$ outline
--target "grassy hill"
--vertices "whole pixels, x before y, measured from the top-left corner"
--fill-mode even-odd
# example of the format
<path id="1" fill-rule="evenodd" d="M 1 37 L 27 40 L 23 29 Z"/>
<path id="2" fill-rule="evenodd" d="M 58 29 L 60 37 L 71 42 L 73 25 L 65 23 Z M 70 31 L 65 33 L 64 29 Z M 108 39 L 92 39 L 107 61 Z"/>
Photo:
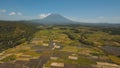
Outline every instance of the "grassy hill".
<path id="1" fill-rule="evenodd" d="M 15 47 L 15 46 L 20 44 L 31 39 L 29 38 L 33 36 L 32 35 L 36 30 L 34 29 L 36 28 L 31 25 L 27 23 L 21 22 L 14 22 L 10 21 L 12 22 L 4 21 L 0 21 L 0 51 L 4 51 L 3 50 L 8 48 Z"/>

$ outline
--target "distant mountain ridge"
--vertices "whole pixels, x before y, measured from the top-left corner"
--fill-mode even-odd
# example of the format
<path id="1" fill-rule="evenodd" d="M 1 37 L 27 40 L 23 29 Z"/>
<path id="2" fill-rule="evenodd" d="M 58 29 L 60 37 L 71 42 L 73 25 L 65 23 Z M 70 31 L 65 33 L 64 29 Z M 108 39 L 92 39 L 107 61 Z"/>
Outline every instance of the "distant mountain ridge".
<path id="1" fill-rule="evenodd" d="M 34 23 L 40 24 L 51 25 L 72 25 L 70 24 L 75 25 L 87 26 L 98 27 L 120 27 L 120 23 L 96 23 L 88 22 L 90 23 L 84 22 L 79 22 L 73 21 L 59 14 L 53 13 L 52 13 L 47 16 L 41 19 L 36 19 L 25 21 L 24 19 L 24 22 L 28 22 L 31 23 L 29 22 Z"/>

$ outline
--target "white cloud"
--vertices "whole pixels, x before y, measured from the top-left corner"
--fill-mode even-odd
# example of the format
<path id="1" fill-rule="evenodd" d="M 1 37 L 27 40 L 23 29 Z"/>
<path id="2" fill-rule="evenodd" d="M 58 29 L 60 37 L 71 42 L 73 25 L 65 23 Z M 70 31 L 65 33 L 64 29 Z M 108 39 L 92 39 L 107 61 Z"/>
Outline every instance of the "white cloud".
<path id="1" fill-rule="evenodd" d="M 0 12 L 5 13 L 6 11 L 7 10 L 4 9 L 0 10 Z"/>
<path id="2" fill-rule="evenodd" d="M 98 16 L 100 17 L 90 18 L 76 18 L 72 17 L 68 19 L 70 19 L 74 21 L 82 22 L 91 23 L 120 23 L 120 17 L 110 17 Z"/>
<path id="3" fill-rule="evenodd" d="M 41 14 L 40 13 L 39 18 L 42 19 L 50 15 L 52 13 L 48 13 L 46 14 Z"/>
<path id="4" fill-rule="evenodd" d="M 0 11 L 0 15 L 3 16 L 7 15 L 6 14 L 6 10 L 5 9 L 1 9 Z"/>
<path id="5" fill-rule="evenodd" d="M 20 12 L 12 12 L 8 14 L 11 16 L 15 15 L 22 16 L 22 13 Z"/>
<path id="6" fill-rule="evenodd" d="M 12 12 L 8 14 L 11 16 L 16 15 L 16 12 Z"/>
<path id="7" fill-rule="evenodd" d="M 20 12 L 18 12 L 17 15 L 21 16 L 24 15 Z"/>

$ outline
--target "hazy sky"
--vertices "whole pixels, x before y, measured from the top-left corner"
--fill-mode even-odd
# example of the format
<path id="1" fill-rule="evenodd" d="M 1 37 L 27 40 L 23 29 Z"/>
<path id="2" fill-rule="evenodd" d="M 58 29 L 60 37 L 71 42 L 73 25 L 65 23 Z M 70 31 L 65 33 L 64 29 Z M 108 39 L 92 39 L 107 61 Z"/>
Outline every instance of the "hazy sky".
<path id="1" fill-rule="evenodd" d="M 45 16 L 49 14 L 50 13 L 57 13 L 62 15 L 73 20 L 83 22 L 106 22 L 119 23 L 120 21 L 120 0 L 0 0 L 0 20 L 13 20 L 30 19 L 34 19 L 38 18 L 37 19 Z"/>

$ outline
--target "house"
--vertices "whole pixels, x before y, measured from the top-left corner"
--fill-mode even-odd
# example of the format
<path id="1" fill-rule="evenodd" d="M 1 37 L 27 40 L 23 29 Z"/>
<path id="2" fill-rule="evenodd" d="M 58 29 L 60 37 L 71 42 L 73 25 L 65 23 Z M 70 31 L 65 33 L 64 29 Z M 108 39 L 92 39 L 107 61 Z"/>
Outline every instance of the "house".
<path id="1" fill-rule="evenodd" d="M 49 46 L 49 44 L 45 43 L 44 42 L 43 46 Z"/>
<path id="2" fill-rule="evenodd" d="M 68 59 L 77 60 L 78 60 L 78 57 L 76 56 L 68 56 Z"/>
<path id="3" fill-rule="evenodd" d="M 53 62 L 52 64 L 51 62 L 51 66 L 58 67 L 64 67 L 64 63 L 57 62 Z"/>
<path id="4" fill-rule="evenodd" d="M 62 41 L 56 40 L 52 40 L 55 42 L 60 42 Z"/>
<path id="5" fill-rule="evenodd" d="M 57 58 L 59 57 L 50 57 L 50 59 L 55 60 L 59 59 Z"/>
<path id="6" fill-rule="evenodd" d="M 94 59 L 98 59 L 100 57 L 96 56 L 90 56 Z"/>
<path id="7" fill-rule="evenodd" d="M 60 48 L 60 46 L 56 45 L 55 44 L 55 48 Z"/>

